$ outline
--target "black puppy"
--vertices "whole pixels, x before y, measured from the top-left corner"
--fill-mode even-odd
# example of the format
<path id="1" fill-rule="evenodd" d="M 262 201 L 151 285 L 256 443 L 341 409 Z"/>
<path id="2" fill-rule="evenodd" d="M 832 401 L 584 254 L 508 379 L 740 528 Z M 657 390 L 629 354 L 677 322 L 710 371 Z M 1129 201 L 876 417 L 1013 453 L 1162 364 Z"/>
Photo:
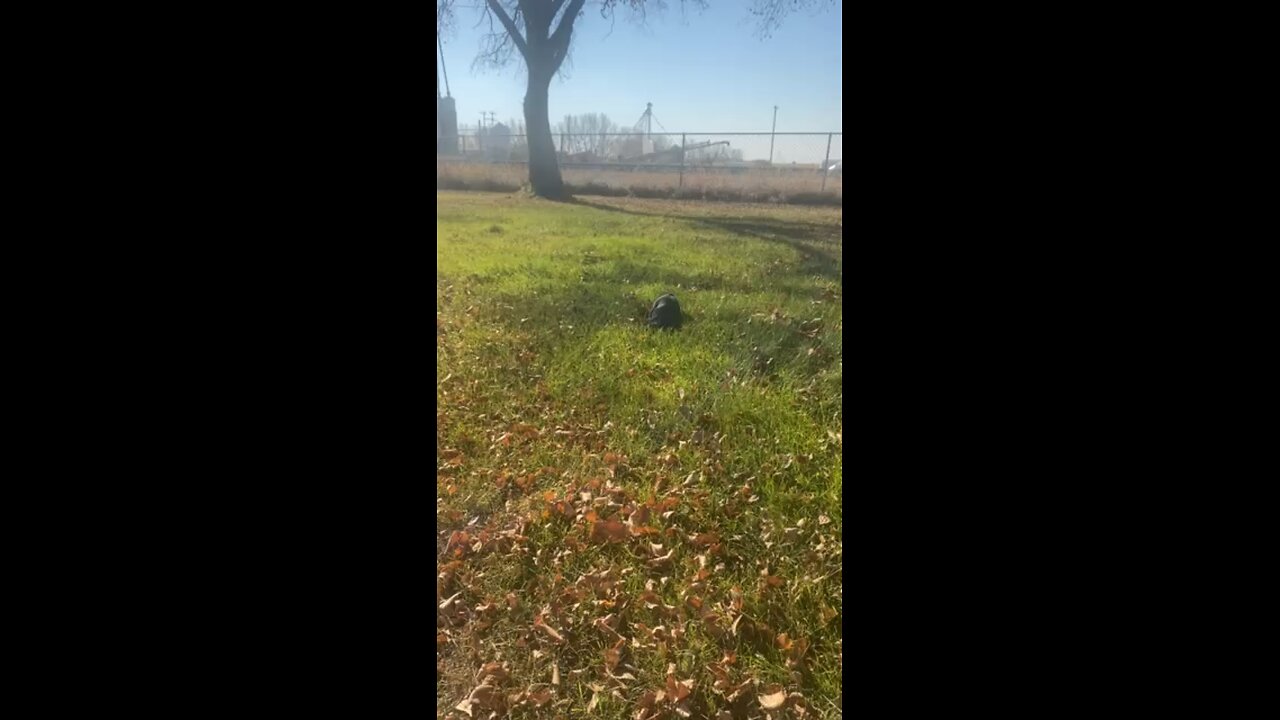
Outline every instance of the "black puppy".
<path id="1" fill-rule="evenodd" d="M 648 314 L 648 326 L 662 328 L 678 328 L 682 325 L 683 317 L 678 301 L 673 294 L 668 293 L 661 296 L 655 301 Z"/>

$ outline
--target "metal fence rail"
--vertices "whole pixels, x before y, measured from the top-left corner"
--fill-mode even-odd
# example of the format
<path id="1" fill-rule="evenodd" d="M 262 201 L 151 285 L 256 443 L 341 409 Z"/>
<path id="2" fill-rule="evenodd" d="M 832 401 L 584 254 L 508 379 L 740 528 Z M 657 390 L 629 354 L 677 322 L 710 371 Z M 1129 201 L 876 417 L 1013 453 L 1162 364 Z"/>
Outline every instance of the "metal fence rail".
<path id="1" fill-rule="evenodd" d="M 842 196 L 843 157 L 841 133 L 554 133 L 554 141 L 564 181 L 577 186 L 594 184 L 616 189 L 684 189 L 690 192 L 742 192 L 752 195 L 826 193 Z M 437 185 L 476 183 L 520 184 L 527 176 L 528 148 L 527 135 L 475 131 L 437 138 Z"/>

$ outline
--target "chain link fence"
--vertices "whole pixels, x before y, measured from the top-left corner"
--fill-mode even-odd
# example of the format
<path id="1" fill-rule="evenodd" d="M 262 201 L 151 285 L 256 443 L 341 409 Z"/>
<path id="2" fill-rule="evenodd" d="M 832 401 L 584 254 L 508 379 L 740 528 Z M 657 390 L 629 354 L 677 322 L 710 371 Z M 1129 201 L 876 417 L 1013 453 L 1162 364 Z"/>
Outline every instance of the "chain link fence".
<path id="1" fill-rule="evenodd" d="M 557 134 L 553 137 L 563 178 L 574 192 L 657 197 L 700 197 L 718 199 L 842 202 L 842 133 L 633 133 Z M 508 190 L 518 188 L 527 181 L 528 144 L 526 135 L 478 131 L 437 139 L 437 188 Z"/>

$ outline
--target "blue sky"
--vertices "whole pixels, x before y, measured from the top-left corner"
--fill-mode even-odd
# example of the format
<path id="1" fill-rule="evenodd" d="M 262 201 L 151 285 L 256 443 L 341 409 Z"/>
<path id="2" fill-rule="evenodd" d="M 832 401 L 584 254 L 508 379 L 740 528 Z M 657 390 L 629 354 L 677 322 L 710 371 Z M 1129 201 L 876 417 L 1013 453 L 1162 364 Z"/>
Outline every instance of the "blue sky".
<path id="1" fill-rule="evenodd" d="M 769 132 L 774 105 L 778 105 L 777 132 L 842 132 L 842 8 L 794 11 L 768 40 L 757 39 L 746 1 L 713 1 L 707 11 L 681 11 L 678 1 L 660 15 L 650 15 L 646 27 L 637 27 L 623 10 L 612 27 L 589 2 L 585 14 L 575 25 L 572 55 L 566 63 L 565 77 L 554 80 L 550 90 L 550 114 L 553 125 L 566 115 L 600 111 L 625 128 L 634 125 L 651 101 L 656 120 L 670 132 Z M 523 118 L 524 74 L 522 65 L 502 70 L 472 70 L 472 63 L 487 25 L 475 27 L 481 12 L 460 6 L 457 34 L 444 38 L 444 55 L 451 93 L 456 100 L 460 125 L 475 127 L 482 111 L 493 111 L 500 122 Z M 826 138 L 777 138 L 781 160 L 821 160 Z M 749 145 L 748 156 L 767 153 L 767 137 L 761 146 L 758 141 L 733 142 L 735 146 Z M 831 157 L 841 157 L 835 146 Z"/>

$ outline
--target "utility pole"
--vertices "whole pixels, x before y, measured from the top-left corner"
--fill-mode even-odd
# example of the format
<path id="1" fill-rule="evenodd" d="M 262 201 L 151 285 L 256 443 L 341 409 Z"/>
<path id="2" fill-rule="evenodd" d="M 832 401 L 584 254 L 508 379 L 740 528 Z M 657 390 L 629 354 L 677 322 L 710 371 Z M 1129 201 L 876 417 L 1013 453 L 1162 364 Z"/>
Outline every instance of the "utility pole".
<path id="1" fill-rule="evenodd" d="M 769 160 L 769 164 L 772 165 L 774 149 L 774 135 L 776 132 L 776 121 L 778 106 L 774 105 L 773 126 L 771 132 L 771 140 Z"/>

